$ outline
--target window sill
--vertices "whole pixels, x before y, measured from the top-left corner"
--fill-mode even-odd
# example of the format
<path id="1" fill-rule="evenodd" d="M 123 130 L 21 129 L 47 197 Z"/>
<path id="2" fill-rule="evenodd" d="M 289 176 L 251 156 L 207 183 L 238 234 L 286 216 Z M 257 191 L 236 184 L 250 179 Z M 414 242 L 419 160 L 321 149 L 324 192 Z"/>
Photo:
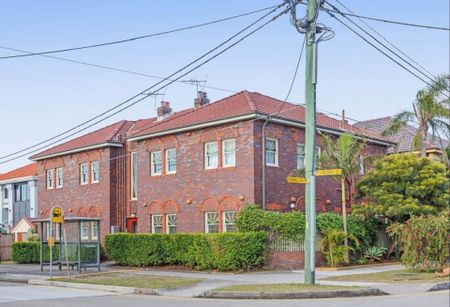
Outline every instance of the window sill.
<path id="1" fill-rule="evenodd" d="M 154 177 L 162 177 L 163 176 L 162 173 L 160 174 L 152 174 L 149 176 Z"/>
<path id="2" fill-rule="evenodd" d="M 91 184 L 98 184 L 100 182 L 98 181 L 92 181 Z"/>
<path id="3" fill-rule="evenodd" d="M 277 164 L 266 164 L 266 167 L 279 167 L 279 165 Z"/>
<path id="4" fill-rule="evenodd" d="M 176 172 L 167 172 L 166 175 L 176 175 Z"/>

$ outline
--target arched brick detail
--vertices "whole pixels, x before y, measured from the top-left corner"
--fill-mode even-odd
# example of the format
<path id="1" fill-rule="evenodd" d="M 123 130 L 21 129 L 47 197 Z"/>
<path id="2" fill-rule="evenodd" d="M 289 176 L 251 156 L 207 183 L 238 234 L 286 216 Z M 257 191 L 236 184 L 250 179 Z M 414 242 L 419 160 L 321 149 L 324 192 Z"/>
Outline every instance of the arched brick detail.
<path id="1" fill-rule="evenodd" d="M 240 203 L 235 197 L 231 196 L 224 196 L 219 202 L 218 209 L 220 212 L 223 211 L 239 211 L 240 209 Z"/>
<path id="2" fill-rule="evenodd" d="M 162 204 L 157 200 L 156 200 L 147 204 L 147 213 L 148 215 L 157 214 L 163 214 L 164 212 L 164 208 Z"/>
<path id="3" fill-rule="evenodd" d="M 219 131 L 215 130 L 213 131 L 208 131 L 201 133 L 199 140 L 199 143 L 203 143 L 211 141 L 218 141 L 220 140 L 220 136 Z"/>
<path id="4" fill-rule="evenodd" d="M 218 205 L 219 205 L 215 197 L 211 197 L 211 196 L 204 199 L 200 206 L 200 211 L 202 212 L 213 211 L 217 211 L 218 209 Z"/>
<path id="5" fill-rule="evenodd" d="M 89 161 L 100 160 L 101 160 L 101 151 L 102 153 L 104 149 L 102 149 L 104 148 L 92 151 L 87 152 L 89 159 Z"/>
<path id="6" fill-rule="evenodd" d="M 175 200 L 170 199 L 165 202 L 163 206 L 163 212 L 166 213 L 179 213 L 180 211 L 180 209 L 178 205 Z"/>
<path id="7" fill-rule="evenodd" d="M 144 142 L 144 145 L 148 152 L 149 151 L 155 150 L 159 150 L 163 149 L 164 142 L 162 138 L 153 138 Z"/>
<path id="8" fill-rule="evenodd" d="M 304 136 L 300 131 L 299 129 L 292 128 L 295 129 L 292 134 L 292 140 L 296 143 L 304 143 Z"/>
<path id="9" fill-rule="evenodd" d="M 179 148 L 180 145 L 179 144 L 178 138 L 174 135 L 167 135 L 163 140 L 164 148 L 171 148 L 176 147 L 174 148 Z"/>
<path id="10" fill-rule="evenodd" d="M 77 157 L 77 161 L 78 165 L 80 163 L 85 163 L 89 161 L 89 154 L 88 156 L 87 152 L 84 152 L 80 153 L 76 155 Z"/>
<path id="11" fill-rule="evenodd" d="M 240 136 L 239 131 L 237 127 L 235 126 L 230 126 L 232 127 L 228 127 L 222 130 L 218 130 L 218 134 L 220 139 L 232 138 L 236 138 Z"/>
<path id="12" fill-rule="evenodd" d="M 87 217 L 88 211 L 88 209 L 84 207 L 80 207 L 77 211 L 77 216 L 80 217 Z"/>
<path id="13" fill-rule="evenodd" d="M 101 210 L 96 206 L 92 206 L 88 209 L 87 214 L 87 216 L 90 217 L 101 217 Z"/>
<path id="14" fill-rule="evenodd" d="M 50 212 L 50 210 L 43 210 L 43 213 L 40 215 L 44 218 L 49 218 Z"/>
<path id="15" fill-rule="evenodd" d="M 281 133 L 280 129 L 275 129 L 277 130 L 266 130 L 265 135 L 266 133 L 266 138 L 269 138 L 280 139 L 282 135 L 282 131 Z"/>

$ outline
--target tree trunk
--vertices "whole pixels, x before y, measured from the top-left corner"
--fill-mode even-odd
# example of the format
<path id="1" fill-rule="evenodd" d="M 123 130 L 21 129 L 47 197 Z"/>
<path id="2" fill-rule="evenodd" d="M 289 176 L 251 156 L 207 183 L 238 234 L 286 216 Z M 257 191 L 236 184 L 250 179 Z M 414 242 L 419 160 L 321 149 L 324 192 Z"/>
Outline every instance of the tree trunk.
<path id="1" fill-rule="evenodd" d="M 421 148 L 420 153 L 422 158 L 425 158 L 426 156 L 426 150 L 427 144 L 426 146 L 427 136 L 427 131 L 423 128 L 421 128 Z"/>
<path id="2" fill-rule="evenodd" d="M 448 157 L 447 154 L 446 150 L 441 137 L 439 136 L 438 136 L 442 152 L 444 164 L 448 167 L 446 168 L 450 168 L 450 162 Z"/>
<path id="3" fill-rule="evenodd" d="M 345 252 L 344 256 L 345 258 L 345 262 L 347 263 L 351 262 L 349 260 L 348 238 L 347 223 L 346 202 L 345 183 L 345 178 L 341 178 L 341 189 L 342 209 L 343 229 L 345 238 L 344 239 Z"/>

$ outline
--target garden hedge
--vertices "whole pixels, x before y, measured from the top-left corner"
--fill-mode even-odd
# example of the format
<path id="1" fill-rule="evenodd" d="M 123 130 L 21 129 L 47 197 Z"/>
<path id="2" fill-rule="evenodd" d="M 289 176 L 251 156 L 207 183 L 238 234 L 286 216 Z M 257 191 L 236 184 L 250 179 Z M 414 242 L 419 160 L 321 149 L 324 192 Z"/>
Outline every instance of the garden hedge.
<path id="1" fill-rule="evenodd" d="M 12 244 L 12 258 L 14 262 L 23 264 L 24 263 L 39 263 L 40 261 L 40 251 L 39 242 L 17 242 Z"/>
<path id="2" fill-rule="evenodd" d="M 135 234 L 119 233 L 105 235 L 105 247 L 107 258 L 121 265 L 142 266 L 149 266 L 183 264 L 199 270 L 215 270 L 226 271 L 241 270 L 262 266 L 267 258 L 267 234 L 262 232 L 254 232 L 250 233 L 199 234 Z"/>

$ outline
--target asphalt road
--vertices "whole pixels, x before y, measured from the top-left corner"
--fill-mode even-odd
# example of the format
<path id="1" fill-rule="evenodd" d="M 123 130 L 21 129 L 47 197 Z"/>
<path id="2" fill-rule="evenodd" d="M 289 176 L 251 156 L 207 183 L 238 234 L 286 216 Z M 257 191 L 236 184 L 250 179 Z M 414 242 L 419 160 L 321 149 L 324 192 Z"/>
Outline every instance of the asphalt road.
<path id="1" fill-rule="evenodd" d="M 164 306 L 171 307 L 177 306 L 190 307 L 211 306 L 215 307 L 244 306 L 306 306 L 319 307 L 323 306 L 342 307 L 381 307 L 422 307 L 449 307 L 449 291 L 425 292 L 420 292 L 379 297 L 348 298 L 303 300 L 268 300 L 264 301 L 200 299 L 176 297 L 164 297 L 139 295 L 120 295 L 106 292 L 59 288 L 55 287 L 33 286 L 22 284 L 0 283 L 0 306 L 30 306 L 35 307 L 44 306 L 48 307 L 55 306 L 87 306 L 91 307 L 102 306 L 114 307 L 119 306 Z"/>

